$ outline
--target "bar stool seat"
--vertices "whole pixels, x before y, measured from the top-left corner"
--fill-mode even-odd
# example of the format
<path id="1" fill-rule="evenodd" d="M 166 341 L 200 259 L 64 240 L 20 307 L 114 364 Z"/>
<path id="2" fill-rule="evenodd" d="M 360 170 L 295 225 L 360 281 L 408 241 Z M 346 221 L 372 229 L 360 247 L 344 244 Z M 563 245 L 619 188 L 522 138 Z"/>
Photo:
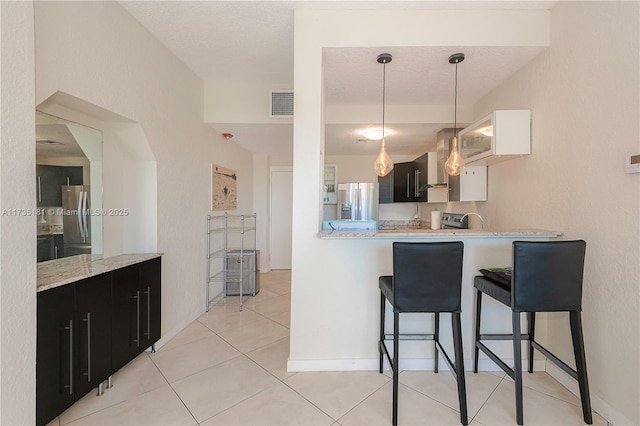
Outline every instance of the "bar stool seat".
<path id="1" fill-rule="evenodd" d="M 403 338 L 434 340 L 434 372 L 438 373 L 438 352 L 441 351 L 457 383 L 461 423 L 468 425 L 462 345 L 460 313 L 461 309 L 461 291 L 463 246 L 463 242 L 419 243 L 404 243 L 394 242 L 393 247 L 393 276 L 379 276 L 379 287 L 381 292 L 380 309 L 379 368 L 381 374 L 385 355 L 393 373 L 392 425 L 398 425 L 398 408 L 399 340 Z M 404 335 L 399 332 L 399 313 L 434 313 L 435 331 L 431 334 L 418 334 Z M 451 313 L 455 358 L 453 362 L 439 343 L 439 313 Z M 393 357 L 389 354 L 385 342 L 390 337 L 384 331 L 386 300 L 393 306 L 394 319 L 393 346 Z"/>
<path id="2" fill-rule="evenodd" d="M 579 382 L 584 422 L 591 425 L 592 419 L 581 318 L 582 285 L 586 244 L 583 240 L 571 241 L 531 242 L 519 241 L 513 242 L 513 265 L 511 282 L 484 269 L 479 270 L 485 275 L 474 277 L 474 285 L 476 292 L 475 338 L 474 359 L 474 374 L 478 371 L 479 350 L 483 352 L 515 381 L 516 418 L 518 424 L 523 425 L 522 371 L 521 340 L 528 340 L 529 373 L 533 372 L 534 348 Z M 535 340 L 535 312 L 569 312 L 571 330 L 576 367 L 575 371 Z M 511 308 L 512 314 L 512 334 L 481 334 L 480 327 L 483 293 Z M 484 344 L 482 340 L 508 340 L 513 340 L 514 358 L 514 368 L 510 367 Z M 527 313 L 528 323 L 528 333 L 522 334 L 520 320 L 520 313 Z"/>

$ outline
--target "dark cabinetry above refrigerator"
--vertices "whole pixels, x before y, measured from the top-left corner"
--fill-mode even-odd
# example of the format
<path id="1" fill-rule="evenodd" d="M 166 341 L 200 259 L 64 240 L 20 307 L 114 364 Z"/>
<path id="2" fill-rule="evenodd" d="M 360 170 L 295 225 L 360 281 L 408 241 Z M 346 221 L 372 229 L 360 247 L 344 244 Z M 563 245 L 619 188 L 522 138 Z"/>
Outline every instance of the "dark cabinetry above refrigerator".
<path id="1" fill-rule="evenodd" d="M 36 184 L 37 207 L 62 207 L 62 196 L 61 187 L 65 185 L 83 185 L 83 166 L 60 166 L 36 165 L 36 173 L 37 177 Z"/>
<path id="2" fill-rule="evenodd" d="M 386 176 L 378 178 L 379 186 L 379 203 L 385 203 L 410 202 L 427 202 L 427 192 L 428 160 L 427 153 L 413 161 L 395 164 L 394 169 Z"/>

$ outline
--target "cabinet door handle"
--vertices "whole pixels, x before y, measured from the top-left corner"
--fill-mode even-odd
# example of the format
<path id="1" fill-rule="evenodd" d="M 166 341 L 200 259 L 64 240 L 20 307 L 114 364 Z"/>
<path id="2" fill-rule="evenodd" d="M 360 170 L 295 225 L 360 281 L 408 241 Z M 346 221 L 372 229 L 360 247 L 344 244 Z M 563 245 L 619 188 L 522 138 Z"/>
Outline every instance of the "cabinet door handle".
<path id="1" fill-rule="evenodd" d="M 414 191 L 415 197 L 419 197 L 420 196 L 419 185 L 419 178 L 420 172 L 419 170 L 415 170 L 414 173 L 415 186 Z"/>
<path id="2" fill-rule="evenodd" d="M 139 348 L 140 344 L 140 291 L 138 290 L 133 298 L 136 299 L 136 338 L 134 341 Z"/>
<path id="3" fill-rule="evenodd" d="M 41 191 L 41 178 L 42 177 L 38 176 L 38 202 L 42 202 Z"/>
<path id="4" fill-rule="evenodd" d="M 54 246 L 54 258 L 57 259 L 58 259 L 58 246 L 56 246 L 58 245 Z"/>
<path id="5" fill-rule="evenodd" d="M 83 319 L 87 324 L 87 373 L 83 373 L 83 375 L 87 376 L 87 382 L 91 382 L 91 327 L 90 312 L 87 312 L 87 315 L 85 319 Z"/>
<path id="6" fill-rule="evenodd" d="M 70 179 L 67 175 L 66 180 L 67 187 L 68 186 L 70 186 Z"/>
<path id="7" fill-rule="evenodd" d="M 146 335 L 147 339 L 151 339 L 150 332 L 151 309 L 150 298 L 150 286 L 148 286 L 147 291 L 143 292 L 147 295 L 147 330 Z"/>
<path id="8" fill-rule="evenodd" d="M 410 198 L 410 173 L 407 173 L 407 184 L 406 186 L 407 198 Z"/>
<path id="9" fill-rule="evenodd" d="M 69 394 L 73 396 L 73 386 L 74 388 L 73 379 L 73 368 L 74 364 L 73 359 L 73 320 L 71 319 L 68 327 L 64 327 L 64 330 L 69 330 L 69 386 L 65 385 L 64 388 L 69 388 Z"/>

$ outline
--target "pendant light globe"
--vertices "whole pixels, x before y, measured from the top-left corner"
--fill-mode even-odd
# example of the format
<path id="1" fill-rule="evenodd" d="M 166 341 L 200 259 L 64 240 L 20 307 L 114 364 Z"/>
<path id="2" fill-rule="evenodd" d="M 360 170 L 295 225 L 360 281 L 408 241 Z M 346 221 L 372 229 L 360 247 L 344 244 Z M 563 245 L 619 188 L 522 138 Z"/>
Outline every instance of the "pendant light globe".
<path id="1" fill-rule="evenodd" d="M 457 136 L 457 85 L 458 87 L 457 69 L 458 63 L 462 62 L 465 57 L 463 53 L 456 53 L 449 56 L 448 60 L 450 64 L 455 64 L 455 80 L 454 103 L 454 136 L 451 140 L 451 151 L 450 155 L 445 163 L 445 169 L 448 175 L 453 176 L 459 175 L 463 170 L 465 163 L 459 151 Z"/>
<path id="2" fill-rule="evenodd" d="M 386 64 L 392 61 L 392 55 L 388 53 L 383 53 L 378 55 L 377 62 L 383 64 L 383 89 L 382 112 L 382 135 L 383 135 L 380 152 L 374 163 L 374 170 L 377 176 L 383 177 L 389 174 L 393 170 L 394 164 L 392 160 L 386 152 L 386 141 L 384 137 L 385 133 L 385 105 L 386 83 Z"/>

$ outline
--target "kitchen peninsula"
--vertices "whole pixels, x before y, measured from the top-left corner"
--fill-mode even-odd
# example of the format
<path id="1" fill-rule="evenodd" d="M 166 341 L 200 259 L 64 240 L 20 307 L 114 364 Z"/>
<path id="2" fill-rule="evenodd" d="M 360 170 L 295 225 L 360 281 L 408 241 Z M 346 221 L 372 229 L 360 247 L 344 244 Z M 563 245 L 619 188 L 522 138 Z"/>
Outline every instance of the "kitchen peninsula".
<path id="1" fill-rule="evenodd" d="M 378 331 L 380 292 L 378 286 L 378 276 L 391 275 L 393 271 L 392 242 L 429 242 L 460 241 L 464 243 L 462 286 L 462 326 L 465 369 L 471 370 L 474 344 L 473 325 L 475 302 L 473 279 L 480 268 L 510 266 L 512 262 L 512 242 L 520 240 L 535 241 L 548 241 L 563 237 L 562 232 L 534 229 L 428 229 L 416 227 L 388 230 L 379 230 L 375 233 L 319 232 L 314 244 L 328 259 L 327 267 L 314 273 L 313 282 L 305 285 L 313 286 L 313 291 L 303 292 L 292 306 L 299 323 L 292 323 L 291 333 L 298 344 L 292 348 L 288 364 L 288 371 L 357 370 L 378 370 Z M 433 341 L 411 340 L 402 343 L 400 351 L 400 370 L 433 370 Z M 511 312 L 492 300 L 483 305 L 483 333 L 511 332 Z M 433 332 L 433 314 L 404 314 L 400 321 L 400 332 L 408 334 Z M 444 314 L 440 322 L 440 331 L 445 347 L 452 347 L 449 316 Z M 512 347 L 508 341 L 491 342 L 496 353 L 505 359 L 512 359 Z M 499 369 L 487 357 L 480 357 L 479 370 L 489 371 Z M 392 330 L 391 310 L 387 308 L 386 331 Z M 546 328 L 539 326 L 538 337 L 545 343 Z M 535 360 L 534 369 L 544 370 L 544 359 Z M 546 320 L 541 314 L 539 323 Z"/>
<path id="2" fill-rule="evenodd" d="M 101 255 L 79 255 L 39 263 L 37 267 L 37 293 L 36 424 L 45 425 L 97 386 L 102 394 L 102 383 L 108 379 L 111 384 L 111 375 L 149 347 L 153 347 L 161 335 L 161 254 L 125 254 L 106 258 Z"/>

